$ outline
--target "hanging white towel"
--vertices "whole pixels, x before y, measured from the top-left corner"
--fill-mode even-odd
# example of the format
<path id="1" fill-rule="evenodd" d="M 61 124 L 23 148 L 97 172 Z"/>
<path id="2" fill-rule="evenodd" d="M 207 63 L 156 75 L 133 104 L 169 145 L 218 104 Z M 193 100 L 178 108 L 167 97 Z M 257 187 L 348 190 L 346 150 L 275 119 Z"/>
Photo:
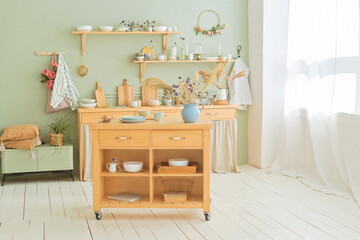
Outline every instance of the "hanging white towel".
<path id="1" fill-rule="evenodd" d="M 58 67 L 51 97 L 50 105 L 54 108 L 56 108 L 64 98 L 65 97 L 66 97 L 69 103 L 72 110 L 76 109 L 78 105 L 78 99 L 80 95 L 79 94 L 77 89 L 72 80 L 72 78 L 69 70 L 64 58 L 63 54 L 59 53 Z"/>
<path id="2" fill-rule="evenodd" d="M 230 82 L 229 82 L 230 104 L 243 105 L 248 105 L 253 104 L 252 98 L 251 96 L 249 83 L 248 81 L 249 69 L 246 65 L 241 57 L 239 57 L 234 64 L 233 68 L 233 72 L 230 77 L 230 79 L 242 71 L 245 70 L 245 76 L 235 79 Z"/>

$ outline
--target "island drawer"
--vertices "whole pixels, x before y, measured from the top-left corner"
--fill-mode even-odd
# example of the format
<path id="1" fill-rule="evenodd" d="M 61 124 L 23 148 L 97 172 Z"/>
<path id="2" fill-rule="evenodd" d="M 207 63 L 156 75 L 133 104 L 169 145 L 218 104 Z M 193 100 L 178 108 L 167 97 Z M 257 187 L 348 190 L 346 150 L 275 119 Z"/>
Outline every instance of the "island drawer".
<path id="1" fill-rule="evenodd" d="M 102 144 L 100 145 L 109 146 L 134 146 L 132 147 L 139 146 L 148 146 L 150 145 L 149 140 L 150 139 L 149 134 L 150 136 L 149 130 L 103 130 L 99 131 L 99 140 Z"/>
<path id="2" fill-rule="evenodd" d="M 201 117 L 205 118 L 209 118 L 213 120 L 219 120 L 234 119 L 236 118 L 237 110 L 234 108 L 230 108 L 232 109 L 204 109 L 201 113 Z"/>
<path id="3" fill-rule="evenodd" d="M 203 146 L 203 134 L 202 130 L 153 130 L 152 133 L 152 146 L 159 147 L 180 147 L 184 146 L 193 147 L 199 147 Z"/>

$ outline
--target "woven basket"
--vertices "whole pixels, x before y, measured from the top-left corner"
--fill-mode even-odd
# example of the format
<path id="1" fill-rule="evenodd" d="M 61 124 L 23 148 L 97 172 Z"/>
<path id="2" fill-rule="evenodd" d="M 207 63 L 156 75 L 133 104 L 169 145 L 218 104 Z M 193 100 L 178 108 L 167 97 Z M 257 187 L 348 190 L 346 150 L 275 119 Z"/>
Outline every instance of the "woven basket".
<path id="1" fill-rule="evenodd" d="M 187 178 L 189 179 L 181 178 L 160 178 L 162 183 L 164 193 L 182 193 L 191 194 L 193 185 L 194 184 L 195 178 Z"/>
<path id="2" fill-rule="evenodd" d="M 53 146 L 62 146 L 63 144 L 64 133 L 59 134 L 49 133 L 49 137 L 50 145 Z"/>

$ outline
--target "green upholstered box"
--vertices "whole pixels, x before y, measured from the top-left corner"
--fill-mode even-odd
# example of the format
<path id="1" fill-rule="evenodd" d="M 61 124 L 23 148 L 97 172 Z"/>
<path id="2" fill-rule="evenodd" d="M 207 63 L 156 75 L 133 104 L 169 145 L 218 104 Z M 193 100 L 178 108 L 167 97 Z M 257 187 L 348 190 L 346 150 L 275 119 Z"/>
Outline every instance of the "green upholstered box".
<path id="1" fill-rule="evenodd" d="M 27 150 L 13 149 L 7 149 L 1 152 L 1 173 L 5 174 L 12 173 L 39 172 L 45 171 L 72 170 L 73 168 L 73 145 L 55 146 L 50 146 L 49 144 L 45 144 L 32 149 L 35 155 L 35 159 L 31 159 L 29 158 L 31 151 Z"/>

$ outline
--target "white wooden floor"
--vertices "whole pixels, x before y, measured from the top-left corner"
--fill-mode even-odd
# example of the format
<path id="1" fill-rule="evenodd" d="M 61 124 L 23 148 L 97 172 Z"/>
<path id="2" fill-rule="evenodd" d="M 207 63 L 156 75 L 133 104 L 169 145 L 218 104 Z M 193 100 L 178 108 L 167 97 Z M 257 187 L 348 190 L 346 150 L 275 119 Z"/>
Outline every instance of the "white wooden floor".
<path id="1" fill-rule="evenodd" d="M 30 175 L 19 179 L 9 178 L 4 187 L 0 187 L 0 240 L 15 239 L 55 239 L 68 240 L 97 239 L 101 240 L 110 239 L 163 239 L 167 240 L 180 239 L 273 239 L 277 240 L 286 239 L 294 240 L 299 239 L 360 239 L 360 210 L 354 201 L 348 200 L 314 191 L 308 188 L 294 179 L 283 176 L 266 174 L 264 170 L 259 170 L 249 166 L 241 166 L 241 174 L 213 174 L 211 178 L 212 218 L 210 222 L 206 222 L 201 209 L 190 210 L 186 209 L 104 209 L 102 221 L 96 221 L 92 209 L 92 185 L 88 182 L 73 182 L 64 177 L 54 178 L 45 177 L 34 179 Z"/>

